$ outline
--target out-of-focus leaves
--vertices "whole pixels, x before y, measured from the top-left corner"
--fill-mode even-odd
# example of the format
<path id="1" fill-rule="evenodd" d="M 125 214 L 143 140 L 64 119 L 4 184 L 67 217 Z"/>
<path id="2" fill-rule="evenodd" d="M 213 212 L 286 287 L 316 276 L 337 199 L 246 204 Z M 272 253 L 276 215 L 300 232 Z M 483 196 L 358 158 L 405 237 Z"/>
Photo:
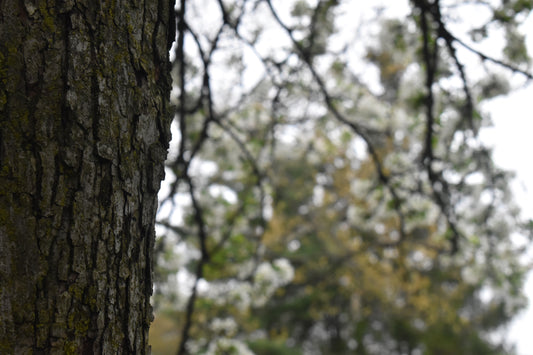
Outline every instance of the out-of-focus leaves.
<path id="1" fill-rule="evenodd" d="M 504 49 L 504 53 L 506 58 L 511 62 L 520 64 L 525 63 L 529 63 L 530 58 L 529 57 L 525 41 L 525 36 L 519 33 L 514 29 L 508 29 L 506 32 L 506 45 Z"/>
<path id="2" fill-rule="evenodd" d="M 509 174 L 495 167 L 489 151 L 477 137 L 478 130 L 489 122 L 477 105 L 511 90 L 504 70 L 520 73 L 528 58 L 519 29 L 520 17 L 531 9 L 530 3 L 519 0 L 507 1 L 490 9 L 493 18 L 469 32 L 481 44 L 493 30 L 504 31 L 507 43 L 500 58 L 492 58 L 468 45 L 448 28 L 448 21 L 460 19 L 462 3 L 440 7 L 439 2 L 411 1 L 412 13 L 405 18 L 381 17 L 383 8 L 361 23 L 371 29 L 345 38 L 337 22 L 349 8 L 337 1 L 295 1 L 282 6 L 277 1 L 208 1 L 191 4 L 186 13 L 186 55 L 176 59 L 174 71 L 177 133 L 168 162 L 168 194 L 163 197 L 159 236 L 155 303 L 158 308 L 158 323 L 152 332 L 152 341 L 167 344 L 177 340 L 188 353 L 327 354 L 368 354 L 439 353 L 502 354 L 508 350 L 507 343 L 491 340 L 489 334 L 507 324 L 525 304 L 521 289 L 526 268 L 520 261 L 522 249 L 513 244 L 510 237 L 518 228 L 533 230 L 532 224 L 521 223 L 508 188 Z M 181 326 L 170 341 L 166 315 Z M 462 46 L 471 56 L 466 62 L 455 50 Z M 179 93 L 180 82 L 185 82 L 184 93 Z M 479 76 L 470 80 L 470 68 Z M 488 61 L 501 67 L 482 65 Z"/>

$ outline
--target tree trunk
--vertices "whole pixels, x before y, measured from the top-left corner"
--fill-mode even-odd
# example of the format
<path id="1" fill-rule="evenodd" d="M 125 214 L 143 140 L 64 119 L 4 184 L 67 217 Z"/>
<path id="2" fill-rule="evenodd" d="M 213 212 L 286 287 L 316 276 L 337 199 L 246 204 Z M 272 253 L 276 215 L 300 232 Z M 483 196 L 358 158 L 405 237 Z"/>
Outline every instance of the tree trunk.
<path id="1" fill-rule="evenodd" d="M 66 1 L 22 0 L 0 0 L 0 339 L 0 354 L 58 353 L 63 354 L 148 354 L 148 330 L 152 315 L 149 299 L 152 292 L 152 253 L 157 194 L 164 172 L 163 163 L 169 138 L 170 117 L 167 105 L 170 88 L 168 51 L 173 35 L 173 3 L 165 0 L 115 1 L 70 0 Z"/>

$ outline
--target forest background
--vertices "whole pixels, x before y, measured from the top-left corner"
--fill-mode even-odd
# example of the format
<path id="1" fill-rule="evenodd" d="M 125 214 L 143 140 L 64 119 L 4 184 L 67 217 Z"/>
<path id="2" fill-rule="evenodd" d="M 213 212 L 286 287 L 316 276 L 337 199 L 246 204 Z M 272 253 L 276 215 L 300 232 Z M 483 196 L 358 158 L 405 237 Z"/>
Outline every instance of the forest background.
<path id="1" fill-rule="evenodd" d="M 491 146 L 499 140 L 516 143 L 519 115 L 505 109 L 504 125 L 514 131 L 511 140 L 503 139 L 503 126 L 490 130 L 491 112 L 497 117 L 498 97 L 523 88 L 531 78 L 524 32 L 531 5 L 528 1 L 452 1 L 372 2 L 369 8 L 333 1 L 217 1 L 180 2 L 177 6 L 178 39 L 173 49 L 176 113 L 165 187 L 161 192 L 161 208 L 158 217 L 158 281 L 154 298 L 157 312 L 151 335 L 154 353 L 220 353 L 293 354 L 306 353 L 414 354 L 465 353 L 471 354 L 514 353 L 502 331 L 527 304 L 522 288 L 529 265 L 526 254 L 531 225 L 526 214 L 521 215 L 510 189 L 511 174 L 494 164 Z M 524 167 L 526 148 L 519 144 L 517 153 L 502 153 L 506 168 L 516 168 L 508 157 L 515 156 Z"/>

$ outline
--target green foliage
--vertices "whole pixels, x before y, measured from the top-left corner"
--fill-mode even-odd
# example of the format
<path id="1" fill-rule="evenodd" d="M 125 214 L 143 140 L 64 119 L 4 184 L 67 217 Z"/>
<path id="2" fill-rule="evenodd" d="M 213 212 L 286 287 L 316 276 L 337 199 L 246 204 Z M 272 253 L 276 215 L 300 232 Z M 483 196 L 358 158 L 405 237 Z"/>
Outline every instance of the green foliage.
<path id="1" fill-rule="evenodd" d="M 515 29 L 511 28 L 506 31 L 506 45 L 504 49 L 504 53 L 506 58 L 512 62 L 521 64 L 524 63 L 529 63 L 529 58 L 525 42 L 525 36 L 521 34 Z"/>
<path id="2" fill-rule="evenodd" d="M 296 1 L 281 11 L 275 2 L 233 2 L 229 9 L 219 7 L 222 17 L 219 28 L 209 26 L 191 12 L 188 24 L 197 49 L 188 51 L 184 73 L 174 72 L 175 76 L 193 82 L 177 102 L 177 118 L 181 132 L 174 143 L 177 153 L 167 162 L 173 174 L 160 214 L 161 259 L 159 312 L 173 310 L 177 324 L 191 325 L 185 340 L 190 353 L 323 354 L 414 354 L 500 354 L 508 352 L 508 344 L 491 341 L 489 335 L 508 323 L 525 304 L 521 288 L 526 267 L 519 262 L 520 250 L 509 238 L 522 225 L 508 188 L 510 174 L 497 168 L 476 133 L 488 122 L 479 106 L 485 100 L 507 93 L 512 87 L 502 69 L 516 70 L 528 57 L 518 27 L 518 14 L 527 11 L 527 4 L 516 0 L 493 9 L 494 17 L 481 28 L 471 29 L 482 42 L 493 22 L 506 23 L 499 29 L 507 34 L 507 49 L 501 49 L 510 62 L 501 62 L 503 68 L 477 65 L 489 57 L 468 47 L 470 65 L 461 61 L 454 48 L 462 43 L 448 31 L 446 18 L 461 15 L 456 8 L 428 9 L 425 1 L 413 1 L 413 13 L 406 18 L 376 16 L 371 37 L 346 42 L 338 52 L 337 21 L 348 8 L 334 1 Z M 487 70 L 481 78 L 469 82 L 465 74 L 473 66 Z M 353 68 L 354 60 L 359 67 L 377 69 L 378 77 L 370 78 Z M 180 261 L 169 267 L 173 252 Z"/>

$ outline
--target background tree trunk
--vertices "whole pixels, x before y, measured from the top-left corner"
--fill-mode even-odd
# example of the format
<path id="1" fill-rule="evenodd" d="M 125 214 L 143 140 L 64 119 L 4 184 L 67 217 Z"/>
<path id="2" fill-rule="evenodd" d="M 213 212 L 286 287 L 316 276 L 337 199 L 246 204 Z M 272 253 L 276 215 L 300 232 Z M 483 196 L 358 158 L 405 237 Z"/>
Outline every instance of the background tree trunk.
<path id="1" fill-rule="evenodd" d="M 170 88 L 168 50 L 173 37 L 172 1 L 56 1 L 2 0 L 0 4 L 0 343 L 1 354 L 54 353 L 113 354 L 128 353 L 143 354 L 148 352 L 148 329 L 152 314 L 149 300 L 152 290 L 152 253 L 157 194 L 164 172 L 163 167 L 169 136 L 170 115 L 167 106 Z"/>

